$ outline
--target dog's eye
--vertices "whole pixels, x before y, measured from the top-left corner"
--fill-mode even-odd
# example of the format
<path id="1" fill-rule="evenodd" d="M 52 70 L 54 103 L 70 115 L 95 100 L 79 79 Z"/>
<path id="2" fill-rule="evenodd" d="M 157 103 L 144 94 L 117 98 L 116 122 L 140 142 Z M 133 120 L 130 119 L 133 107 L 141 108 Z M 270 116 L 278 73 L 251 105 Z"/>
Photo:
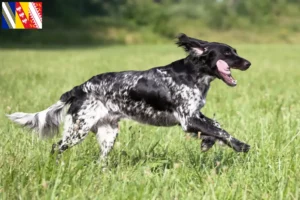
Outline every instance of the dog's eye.
<path id="1" fill-rule="evenodd" d="M 227 56 L 230 56 L 232 53 L 230 51 L 226 51 L 224 54 Z"/>

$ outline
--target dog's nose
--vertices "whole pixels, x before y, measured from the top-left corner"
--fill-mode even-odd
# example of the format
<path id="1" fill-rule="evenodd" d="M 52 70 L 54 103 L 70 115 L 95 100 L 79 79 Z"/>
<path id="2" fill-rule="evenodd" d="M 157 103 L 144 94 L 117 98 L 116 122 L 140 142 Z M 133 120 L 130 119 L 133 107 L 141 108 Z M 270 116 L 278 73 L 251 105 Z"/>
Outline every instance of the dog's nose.
<path id="1" fill-rule="evenodd" d="M 245 60 L 244 65 L 247 70 L 251 65 L 252 64 L 248 61 L 246 61 Z"/>

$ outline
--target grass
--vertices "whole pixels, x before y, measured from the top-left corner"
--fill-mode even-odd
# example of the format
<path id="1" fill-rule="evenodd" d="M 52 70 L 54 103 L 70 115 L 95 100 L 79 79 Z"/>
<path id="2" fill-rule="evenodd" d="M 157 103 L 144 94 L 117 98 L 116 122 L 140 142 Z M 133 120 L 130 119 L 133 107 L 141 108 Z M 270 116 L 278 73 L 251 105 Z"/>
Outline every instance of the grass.
<path id="1" fill-rule="evenodd" d="M 121 130 L 114 149 L 109 157 L 108 171 L 103 172 L 97 163 L 99 148 L 94 136 L 91 133 L 83 143 L 65 152 L 59 164 L 55 164 L 55 158 L 50 155 L 51 145 L 61 137 L 61 135 L 49 140 L 40 140 L 34 135 L 12 123 L 3 114 L 19 111 L 34 112 L 42 110 L 56 102 L 62 93 L 83 82 L 92 76 L 103 72 L 136 69 L 145 69 L 155 66 L 167 64 L 184 56 L 183 51 L 173 45 L 142 45 L 138 46 L 76 49 L 69 50 L 53 49 L 49 50 L 43 49 L 32 50 L 28 49 L 0 49 L 0 56 L 0 181 L 0 199 L 277 199 L 300 199 L 300 149 L 299 142 L 300 130 L 299 79 L 300 45 L 237 45 L 240 54 L 252 61 L 252 67 L 246 72 L 234 71 L 233 75 L 239 81 L 237 87 L 231 89 L 218 79 L 213 83 L 203 112 L 212 118 L 214 114 L 222 126 L 236 137 L 250 144 L 252 148 L 248 154 L 239 154 L 226 147 L 216 146 L 208 152 L 202 153 L 199 147 L 200 141 L 187 138 L 180 127 L 167 128 L 146 126 L 129 121 L 120 122 Z"/>

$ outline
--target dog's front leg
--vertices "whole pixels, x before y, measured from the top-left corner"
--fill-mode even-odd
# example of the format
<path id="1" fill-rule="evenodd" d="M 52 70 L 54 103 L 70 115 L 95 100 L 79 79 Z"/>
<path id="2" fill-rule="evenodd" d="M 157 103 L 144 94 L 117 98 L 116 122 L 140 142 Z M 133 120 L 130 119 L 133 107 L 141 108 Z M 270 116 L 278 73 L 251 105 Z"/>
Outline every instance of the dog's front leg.
<path id="1" fill-rule="evenodd" d="M 213 137 L 222 141 L 233 149 L 238 152 L 248 152 L 250 148 L 249 144 L 244 143 L 233 137 L 226 131 L 213 124 L 214 120 L 210 119 L 206 117 L 202 114 L 191 117 L 187 117 L 185 122 L 183 125 L 184 130 L 188 132 L 200 132 L 206 136 L 209 136 L 209 139 L 212 139 Z"/>
<path id="2" fill-rule="evenodd" d="M 188 133 L 188 137 L 192 137 L 195 138 L 200 139 L 202 140 L 201 145 L 201 151 L 205 152 L 212 148 L 215 143 L 216 143 L 217 139 L 217 138 L 210 136 L 204 135 L 203 133 L 197 132 L 199 133 L 193 132 L 195 133 Z"/>
<path id="3" fill-rule="evenodd" d="M 211 149 L 218 139 L 216 137 L 205 135 L 202 133 L 200 135 L 201 140 L 202 138 L 201 146 L 201 150 L 204 152 L 209 151 L 207 150 Z M 205 117 L 205 118 L 206 122 L 212 124 L 210 125 L 214 126 L 218 128 L 221 128 L 220 124 L 216 121 L 217 120 L 211 119 L 206 117 L 200 112 L 200 117 Z M 219 141 L 223 143 L 220 139 Z"/>

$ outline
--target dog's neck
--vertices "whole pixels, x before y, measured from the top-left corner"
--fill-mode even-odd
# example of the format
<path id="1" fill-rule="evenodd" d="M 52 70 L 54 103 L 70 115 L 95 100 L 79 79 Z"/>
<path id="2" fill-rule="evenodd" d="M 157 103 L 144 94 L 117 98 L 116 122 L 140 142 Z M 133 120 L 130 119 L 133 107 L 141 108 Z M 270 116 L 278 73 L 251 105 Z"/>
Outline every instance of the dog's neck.
<path id="1" fill-rule="evenodd" d="M 195 72 L 194 76 L 196 77 L 197 83 L 194 83 L 199 87 L 203 87 L 203 85 L 210 86 L 210 82 L 217 78 L 208 71 L 209 67 L 206 63 L 202 63 L 198 61 L 197 62 L 191 57 L 189 56 L 184 59 L 184 65 L 188 66 L 186 67 L 191 67 L 193 68 Z"/>

